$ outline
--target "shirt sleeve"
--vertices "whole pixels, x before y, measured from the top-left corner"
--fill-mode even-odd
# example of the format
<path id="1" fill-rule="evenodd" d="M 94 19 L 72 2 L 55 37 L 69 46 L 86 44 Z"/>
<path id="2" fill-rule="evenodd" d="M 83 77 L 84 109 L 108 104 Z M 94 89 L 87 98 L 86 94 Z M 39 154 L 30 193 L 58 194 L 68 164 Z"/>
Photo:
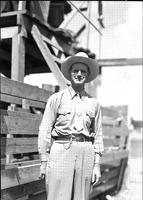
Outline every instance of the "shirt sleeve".
<path id="1" fill-rule="evenodd" d="M 38 150 L 42 161 L 47 161 L 48 153 L 49 148 L 50 150 L 51 142 L 51 134 L 53 127 L 53 126 L 55 122 L 57 113 L 56 110 L 56 102 L 54 97 L 52 94 L 48 100 L 46 106 L 41 123 L 39 127 L 38 142 Z"/>
<path id="2" fill-rule="evenodd" d="M 97 153 L 101 156 L 102 156 L 104 149 L 103 139 L 102 126 L 102 121 L 101 108 L 98 102 L 97 107 L 97 109 L 95 117 L 93 126 L 94 138 L 94 143 L 93 141 L 94 149 L 95 153 Z"/>

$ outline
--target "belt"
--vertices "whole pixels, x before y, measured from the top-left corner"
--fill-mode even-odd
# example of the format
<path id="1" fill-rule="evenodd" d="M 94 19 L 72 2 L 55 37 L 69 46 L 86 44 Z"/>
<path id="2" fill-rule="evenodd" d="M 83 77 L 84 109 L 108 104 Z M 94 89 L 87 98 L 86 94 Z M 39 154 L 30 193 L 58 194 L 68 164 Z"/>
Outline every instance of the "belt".
<path id="1" fill-rule="evenodd" d="M 91 137 L 86 136 L 82 134 L 73 134 L 71 135 L 67 135 L 63 136 L 65 135 L 56 136 L 52 136 L 53 139 L 56 140 L 73 141 L 82 142 L 88 141 L 86 142 L 92 142 L 93 140 L 93 138 Z"/>

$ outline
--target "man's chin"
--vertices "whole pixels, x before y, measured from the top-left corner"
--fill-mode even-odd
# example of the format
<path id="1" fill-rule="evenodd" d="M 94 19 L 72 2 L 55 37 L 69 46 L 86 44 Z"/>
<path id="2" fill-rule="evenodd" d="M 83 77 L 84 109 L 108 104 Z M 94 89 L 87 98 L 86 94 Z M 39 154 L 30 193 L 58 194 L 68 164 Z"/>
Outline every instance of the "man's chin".
<path id="1" fill-rule="evenodd" d="M 85 81 L 75 81 L 74 84 L 79 85 L 81 85 L 85 83 Z"/>

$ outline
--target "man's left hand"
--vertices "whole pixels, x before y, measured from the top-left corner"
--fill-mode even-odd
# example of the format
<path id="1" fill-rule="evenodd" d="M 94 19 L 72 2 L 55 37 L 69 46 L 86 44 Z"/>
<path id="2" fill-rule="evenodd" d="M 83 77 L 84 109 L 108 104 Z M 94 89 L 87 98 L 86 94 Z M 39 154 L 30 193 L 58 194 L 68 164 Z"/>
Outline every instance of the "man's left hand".
<path id="1" fill-rule="evenodd" d="M 92 176 L 92 184 L 95 185 L 99 180 L 101 176 L 100 165 L 99 164 L 95 164 L 93 169 Z"/>

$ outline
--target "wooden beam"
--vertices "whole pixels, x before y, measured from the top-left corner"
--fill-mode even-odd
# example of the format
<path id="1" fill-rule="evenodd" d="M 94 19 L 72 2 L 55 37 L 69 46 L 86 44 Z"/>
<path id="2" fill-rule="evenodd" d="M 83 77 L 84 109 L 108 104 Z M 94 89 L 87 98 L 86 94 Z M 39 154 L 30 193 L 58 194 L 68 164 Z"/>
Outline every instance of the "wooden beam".
<path id="1" fill-rule="evenodd" d="M 18 6 L 18 10 L 25 10 L 26 8 L 26 1 L 19 1 Z"/>
<path id="2" fill-rule="evenodd" d="M 1 189 L 4 189 L 20 185 L 21 184 L 23 184 L 38 180 L 39 175 L 40 163 L 38 164 L 36 164 L 28 166 L 24 166 L 16 168 L 15 168 L 4 170 L 1 171 Z"/>
<path id="3" fill-rule="evenodd" d="M 13 137 L 11 138 L 1 138 L 1 155 L 14 154 L 27 153 L 38 152 L 38 141 L 37 137 L 30 138 L 26 138 L 22 137 L 23 138 L 17 138 Z"/>
<path id="4" fill-rule="evenodd" d="M 29 199 L 29 196 L 33 196 L 33 194 L 39 192 L 43 190 L 45 190 L 45 180 L 43 179 L 44 180 L 39 180 L 35 181 L 20 185 L 18 185 L 14 187 L 12 187 L 5 189 L 2 190 L 1 193 L 2 200 L 6 200 L 5 196 L 6 197 L 9 197 L 9 199 L 14 200 L 16 199 L 23 200 L 23 197 L 26 195 L 28 195 L 27 199 Z M 38 198 L 41 199 L 46 199 L 46 197 L 44 198 Z"/>
<path id="5" fill-rule="evenodd" d="M 121 58 L 119 59 L 98 59 L 97 61 L 100 66 L 103 67 L 119 66 L 126 66 L 133 65 L 131 66 L 142 65 L 143 63 L 143 59 L 141 58 Z"/>
<path id="6" fill-rule="evenodd" d="M 47 100 L 53 93 L 37 87 L 38 86 L 33 86 L 17 81 L 12 80 L 4 77 L 1 77 L 1 86 L 0 91 L 1 89 L 1 94 L 9 95 L 13 96 L 30 100 L 37 101 L 42 103 L 46 103 Z"/>
<path id="7" fill-rule="evenodd" d="M 25 41 L 23 37 L 22 38 L 20 34 L 17 34 L 13 36 L 12 41 L 12 58 L 11 75 L 11 79 L 16 80 L 22 82 L 24 82 L 25 68 Z"/>
<path id="8" fill-rule="evenodd" d="M 122 137 L 127 136 L 129 135 L 129 131 L 127 127 L 128 126 L 122 125 L 124 126 L 114 126 L 116 127 L 112 126 L 105 126 L 103 123 L 103 135 L 106 136 L 110 136 L 108 137 L 115 136 L 124 136 Z"/>
<path id="9" fill-rule="evenodd" d="M 59 84 L 61 89 L 63 89 L 67 87 L 67 85 L 68 81 L 65 78 L 57 65 L 54 61 L 51 54 L 49 49 L 43 40 L 41 34 L 38 29 L 36 25 L 33 25 L 31 33 L 32 33 L 32 35 L 36 42 L 44 58 L 51 70 L 54 74 Z"/>
<path id="10" fill-rule="evenodd" d="M 13 36 L 19 33 L 19 28 L 21 27 L 17 26 L 13 26 L 11 27 L 7 27 L 1 28 L 1 40 L 6 39 L 12 38 Z"/>
<path id="11" fill-rule="evenodd" d="M 4 102 L 14 104 L 22 105 L 22 99 L 20 97 L 8 95 L 9 94 L 1 94 L 1 101 Z M 45 106 L 45 102 L 40 102 L 32 100 L 28 100 L 30 106 L 38 108 L 43 108 L 44 110 Z"/>

